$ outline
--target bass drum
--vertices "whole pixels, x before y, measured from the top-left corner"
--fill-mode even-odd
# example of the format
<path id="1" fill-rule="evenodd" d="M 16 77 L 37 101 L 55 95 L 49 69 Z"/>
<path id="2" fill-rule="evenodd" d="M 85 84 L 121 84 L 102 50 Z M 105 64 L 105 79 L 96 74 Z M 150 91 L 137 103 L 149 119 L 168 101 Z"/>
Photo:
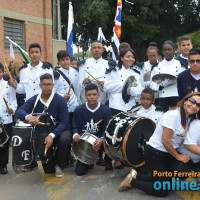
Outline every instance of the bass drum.
<path id="1" fill-rule="evenodd" d="M 134 167 L 139 167 L 145 164 L 144 156 L 143 155 L 144 151 L 144 147 L 146 143 L 154 132 L 156 126 L 154 122 L 147 118 L 133 116 L 131 113 L 121 112 L 115 116 L 110 120 L 106 129 L 106 132 L 104 140 L 104 146 L 105 150 L 109 157 L 116 160 L 120 160 L 122 162 Z"/>
<path id="2" fill-rule="evenodd" d="M 106 93 L 99 87 L 97 83 L 92 81 L 92 83 L 96 84 L 98 87 L 99 92 L 100 96 L 99 95 L 98 101 L 102 103 L 103 104 L 105 104 L 107 102 L 108 98 L 107 93 Z M 85 86 L 87 85 L 83 85 L 80 91 L 81 91 L 80 94 L 80 100 L 83 104 L 84 103 L 87 101 L 85 97 Z"/>

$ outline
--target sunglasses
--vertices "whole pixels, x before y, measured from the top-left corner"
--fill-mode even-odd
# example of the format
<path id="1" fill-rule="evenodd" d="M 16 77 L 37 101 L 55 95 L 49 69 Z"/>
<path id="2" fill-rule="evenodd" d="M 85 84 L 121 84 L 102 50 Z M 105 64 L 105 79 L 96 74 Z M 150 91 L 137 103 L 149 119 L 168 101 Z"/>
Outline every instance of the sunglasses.
<path id="1" fill-rule="evenodd" d="M 199 109 L 200 107 L 200 103 L 197 103 L 195 99 L 191 98 L 189 98 L 188 101 L 193 104 L 197 106 Z"/>
<path id="2" fill-rule="evenodd" d="M 200 59 L 196 59 L 198 60 L 189 60 L 190 63 L 193 64 L 196 62 L 198 64 L 200 64 Z"/>

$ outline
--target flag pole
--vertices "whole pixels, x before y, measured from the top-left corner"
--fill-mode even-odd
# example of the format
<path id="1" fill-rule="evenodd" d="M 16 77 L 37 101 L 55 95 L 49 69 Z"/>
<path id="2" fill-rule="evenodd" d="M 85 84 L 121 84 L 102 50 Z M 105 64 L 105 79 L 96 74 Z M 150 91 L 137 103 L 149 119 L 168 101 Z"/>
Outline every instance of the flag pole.
<path id="1" fill-rule="evenodd" d="M 22 50 L 25 54 L 29 56 L 29 54 L 18 45 L 18 44 L 13 41 L 7 36 L 6 35 L 6 39 L 16 46 L 17 48 L 18 46 L 21 50 L 22 49 Z"/>

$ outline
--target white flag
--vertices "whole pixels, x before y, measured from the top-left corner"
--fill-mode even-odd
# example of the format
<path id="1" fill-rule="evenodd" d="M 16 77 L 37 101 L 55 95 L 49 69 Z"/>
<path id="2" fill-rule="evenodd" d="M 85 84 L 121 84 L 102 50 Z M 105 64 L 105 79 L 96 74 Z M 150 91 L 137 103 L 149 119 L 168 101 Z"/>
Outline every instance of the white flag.
<path id="1" fill-rule="evenodd" d="M 15 59 L 14 51 L 12 43 L 10 41 L 10 57 L 14 59 Z"/>
<path id="2" fill-rule="evenodd" d="M 99 27 L 97 40 L 99 40 L 102 44 L 103 39 L 105 41 L 106 40 L 101 27 Z"/>

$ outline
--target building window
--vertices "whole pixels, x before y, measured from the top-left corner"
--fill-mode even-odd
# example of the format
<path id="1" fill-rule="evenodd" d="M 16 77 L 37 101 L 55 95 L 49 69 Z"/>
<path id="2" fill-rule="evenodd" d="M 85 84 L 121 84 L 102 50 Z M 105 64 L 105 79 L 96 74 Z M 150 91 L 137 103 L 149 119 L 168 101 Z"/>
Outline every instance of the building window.
<path id="1" fill-rule="evenodd" d="M 6 35 L 7 36 L 21 47 L 24 49 L 24 23 L 25 22 L 21 21 L 10 19 L 5 18 L 4 21 L 4 47 L 5 51 L 9 51 L 10 49 L 10 42 L 6 39 Z M 18 51 L 17 46 L 16 48 L 13 44 L 14 51 Z"/>

